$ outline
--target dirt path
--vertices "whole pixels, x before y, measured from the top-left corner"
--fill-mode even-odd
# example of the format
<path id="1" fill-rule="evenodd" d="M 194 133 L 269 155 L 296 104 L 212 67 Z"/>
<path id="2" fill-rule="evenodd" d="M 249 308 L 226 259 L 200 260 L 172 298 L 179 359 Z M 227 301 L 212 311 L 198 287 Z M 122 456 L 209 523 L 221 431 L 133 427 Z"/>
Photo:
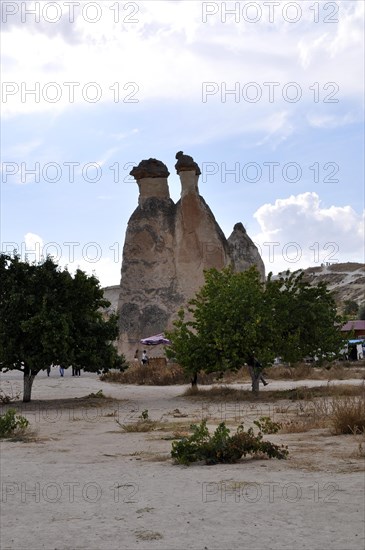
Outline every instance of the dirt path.
<path id="1" fill-rule="evenodd" d="M 24 550 L 82 550 L 153 549 L 170 550 L 273 549 L 352 550 L 364 548 L 363 462 L 357 456 L 354 436 L 333 437 L 321 430 L 297 434 L 270 435 L 270 440 L 289 444 L 290 457 L 287 461 L 246 459 L 237 464 L 209 466 L 193 465 L 188 468 L 174 465 L 170 458 L 171 442 L 166 431 L 143 433 L 125 433 L 115 421 L 128 424 L 135 422 L 145 409 L 152 419 L 187 425 L 204 417 L 213 425 L 222 420 L 233 426 L 263 414 L 275 414 L 275 407 L 269 403 L 257 405 L 237 403 L 212 404 L 182 397 L 183 386 L 153 387 L 116 385 L 100 382 L 97 376 L 89 374 L 74 378 L 67 371 L 64 379 L 52 371 L 50 379 L 41 374 L 34 382 L 33 403 L 19 407 L 37 433 L 33 442 L 1 441 L 1 549 Z M 1 376 L 2 388 L 7 392 L 21 389 L 21 376 L 9 373 Z M 272 382 L 269 389 L 309 385 L 308 380 L 301 382 Z M 97 400 L 78 399 L 100 390 L 110 398 Z M 311 385 L 324 383 L 312 380 Z"/>

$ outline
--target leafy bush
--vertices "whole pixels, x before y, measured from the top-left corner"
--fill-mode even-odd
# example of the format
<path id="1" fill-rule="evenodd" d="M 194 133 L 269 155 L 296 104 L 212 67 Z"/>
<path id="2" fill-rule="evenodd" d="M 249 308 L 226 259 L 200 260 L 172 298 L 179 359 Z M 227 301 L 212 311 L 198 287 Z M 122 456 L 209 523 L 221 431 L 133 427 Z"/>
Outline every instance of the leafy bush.
<path id="1" fill-rule="evenodd" d="M 26 418 L 21 415 L 16 415 L 16 409 L 9 409 L 4 415 L 0 415 L 0 438 L 4 438 L 13 436 L 18 435 L 23 432 L 29 426 L 29 422 Z"/>
<path id="2" fill-rule="evenodd" d="M 283 446 L 280 447 L 268 441 L 263 441 L 261 430 L 256 436 L 250 427 L 246 432 L 241 424 L 234 435 L 230 436 L 230 430 L 226 427 L 224 422 L 220 423 L 213 435 L 210 435 L 206 424 L 206 420 L 203 420 L 200 425 L 191 424 L 192 435 L 173 442 L 172 447 L 171 455 L 177 463 L 187 465 L 193 462 L 203 460 L 208 464 L 225 463 L 234 463 L 243 456 L 250 455 L 264 454 L 271 458 L 285 459 L 288 454 L 287 448 Z"/>
<path id="3" fill-rule="evenodd" d="M 272 421 L 270 417 L 264 416 L 262 416 L 257 420 L 253 422 L 259 429 L 263 434 L 272 434 L 276 433 L 282 428 L 282 424 L 277 422 Z"/>

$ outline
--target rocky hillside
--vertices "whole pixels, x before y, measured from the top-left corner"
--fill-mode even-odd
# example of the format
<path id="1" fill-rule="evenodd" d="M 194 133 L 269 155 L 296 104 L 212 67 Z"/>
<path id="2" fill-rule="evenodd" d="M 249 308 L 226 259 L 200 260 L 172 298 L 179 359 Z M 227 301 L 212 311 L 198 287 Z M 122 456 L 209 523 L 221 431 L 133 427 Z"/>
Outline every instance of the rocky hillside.
<path id="1" fill-rule="evenodd" d="M 118 304 L 120 293 L 120 285 L 113 285 L 115 286 L 111 286 L 105 287 L 103 288 L 104 296 L 104 298 L 110 302 L 112 304 L 107 309 L 105 312 L 106 314 L 117 313 Z"/>
<path id="2" fill-rule="evenodd" d="M 339 263 L 308 268 L 304 270 L 306 280 L 313 284 L 317 284 L 321 282 L 327 283 L 328 289 L 332 291 L 335 296 L 336 302 L 340 307 L 347 300 L 352 300 L 360 304 L 365 302 L 365 264 L 347 262 L 349 263 Z"/>
<path id="3" fill-rule="evenodd" d="M 334 293 L 337 302 L 340 306 L 347 300 L 351 300 L 356 301 L 359 305 L 365 302 L 365 264 L 348 262 L 328 265 L 324 265 L 320 267 L 311 267 L 304 270 L 306 279 L 312 284 L 316 284 L 321 281 L 326 282 L 330 290 Z M 111 302 L 110 311 L 117 311 L 120 289 L 119 285 L 104 288 L 104 297 Z"/>

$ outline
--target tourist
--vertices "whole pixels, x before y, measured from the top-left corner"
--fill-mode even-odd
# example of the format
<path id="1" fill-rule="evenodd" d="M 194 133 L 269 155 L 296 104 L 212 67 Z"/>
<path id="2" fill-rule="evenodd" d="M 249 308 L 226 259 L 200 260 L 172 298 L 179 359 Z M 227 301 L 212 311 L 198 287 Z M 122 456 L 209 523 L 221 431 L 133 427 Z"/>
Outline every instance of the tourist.
<path id="1" fill-rule="evenodd" d="M 149 360 L 147 355 L 146 350 L 144 350 L 142 356 L 142 365 L 144 366 L 148 364 Z"/>

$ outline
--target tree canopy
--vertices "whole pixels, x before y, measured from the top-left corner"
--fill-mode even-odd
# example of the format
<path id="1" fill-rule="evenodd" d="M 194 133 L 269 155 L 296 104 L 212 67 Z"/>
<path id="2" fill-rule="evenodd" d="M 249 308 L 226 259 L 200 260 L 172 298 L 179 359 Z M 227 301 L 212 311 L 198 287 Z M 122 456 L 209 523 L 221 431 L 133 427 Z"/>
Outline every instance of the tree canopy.
<path id="1" fill-rule="evenodd" d="M 356 301 L 352 300 L 345 300 L 343 306 L 343 310 L 345 315 L 350 318 L 356 319 L 359 312 L 359 306 Z"/>
<path id="2" fill-rule="evenodd" d="M 186 309 L 180 311 L 173 330 L 166 334 L 173 344 L 166 351 L 167 355 L 174 358 L 195 378 L 200 369 L 208 372 L 238 369 L 254 354 L 264 366 L 270 364 L 278 355 L 286 361 L 297 361 L 309 355 L 321 358 L 330 358 L 341 349 L 342 339 L 337 324 L 340 320 L 337 315 L 335 301 L 324 283 L 313 286 L 303 280 L 303 272 L 288 273 L 276 279 L 270 274 L 266 282 L 262 282 L 255 267 L 240 273 L 235 273 L 229 268 L 220 271 L 213 269 L 205 272 L 205 284 L 189 303 Z"/>
<path id="3" fill-rule="evenodd" d="M 117 317 L 113 314 L 107 321 L 103 316 L 102 309 L 110 305 L 104 298 L 98 279 L 78 269 L 73 277 L 67 270 L 61 270 L 50 257 L 39 263 L 30 263 L 23 261 L 16 255 L 12 256 L 0 254 L 0 369 L 21 370 L 24 374 L 24 401 L 30 401 L 32 383 L 36 374 L 54 364 L 65 367 L 74 366 L 91 372 L 121 366 L 124 358 L 118 355 L 113 343 L 118 334 Z"/>

